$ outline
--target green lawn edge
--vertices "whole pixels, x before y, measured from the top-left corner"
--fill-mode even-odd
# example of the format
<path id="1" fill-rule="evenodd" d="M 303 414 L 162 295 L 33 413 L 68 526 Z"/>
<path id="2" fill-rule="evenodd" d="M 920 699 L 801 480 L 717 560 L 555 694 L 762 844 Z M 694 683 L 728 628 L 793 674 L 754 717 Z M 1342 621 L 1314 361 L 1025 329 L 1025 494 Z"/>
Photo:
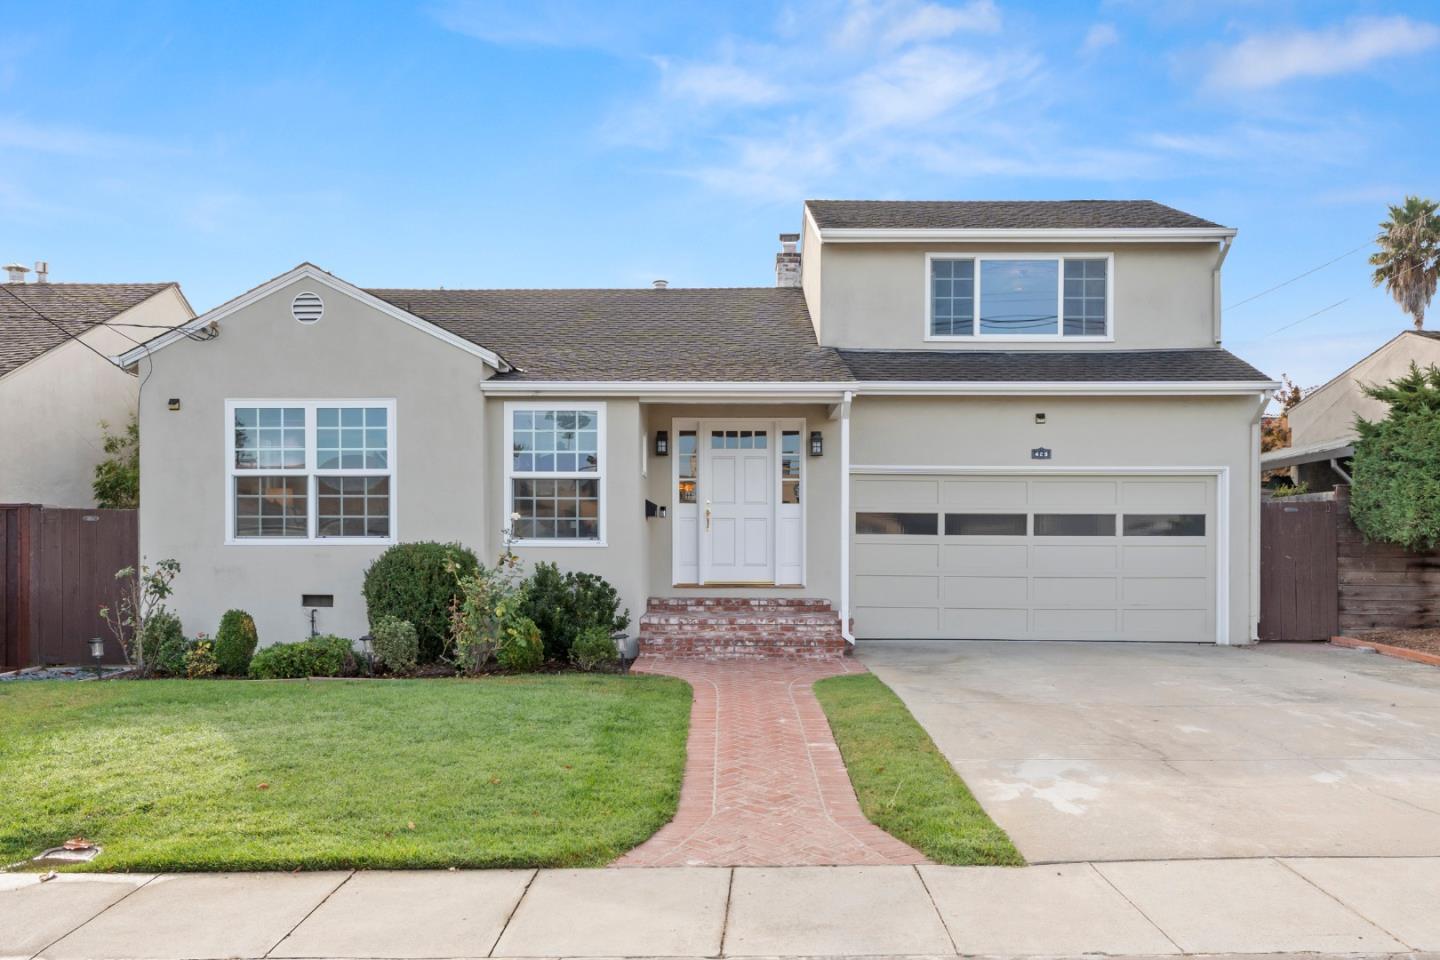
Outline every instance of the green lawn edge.
<path id="1" fill-rule="evenodd" d="M 471 679 L 285 682 L 168 680 L 0 684 L 0 865 L 15 863 L 79 834 L 104 846 L 101 858 L 67 872 L 165 872 L 360 869 L 602 867 L 649 838 L 676 815 L 683 778 L 693 691 L 685 681 L 665 677 L 564 674 Z"/>
<path id="2" fill-rule="evenodd" d="M 875 675 L 867 673 L 826 678 L 815 683 L 813 690 L 826 715 L 864 814 L 870 821 L 938 863 L 950 865 L 1024 865 L 1023 858 L 1003 830 L 987 814 L 899 697 Z"/>

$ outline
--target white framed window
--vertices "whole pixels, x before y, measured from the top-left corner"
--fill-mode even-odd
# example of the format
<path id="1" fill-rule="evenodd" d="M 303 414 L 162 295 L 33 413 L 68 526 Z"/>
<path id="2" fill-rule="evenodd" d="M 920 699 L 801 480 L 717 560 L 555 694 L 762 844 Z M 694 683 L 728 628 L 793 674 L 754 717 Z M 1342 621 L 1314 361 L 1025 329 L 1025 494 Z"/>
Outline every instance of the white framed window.
<path id="1" fill-rule="evenodd" d="M 394 399 L 325 400 L 234 399 L 225 401 L 227 486 L 225 515 L 227 544 L 391 544 L 397 542 L 395 508 L 396 428 Z"/>
<path id="2" fill-rule="evenodd" d="M 1103 253 L 1033 254 L 929 254 L 925 257 L 926 291 L 925 340 L 938 341 L 1015 340 L 1113 340 L 1113 254 Z"/>
<path id="3" fill-rule="evenodd" d="M 509 402 L 505 404 L 505 515 L 515 543 L 522 545 L 604 545 L 606 446 L 604 403 Z"/>

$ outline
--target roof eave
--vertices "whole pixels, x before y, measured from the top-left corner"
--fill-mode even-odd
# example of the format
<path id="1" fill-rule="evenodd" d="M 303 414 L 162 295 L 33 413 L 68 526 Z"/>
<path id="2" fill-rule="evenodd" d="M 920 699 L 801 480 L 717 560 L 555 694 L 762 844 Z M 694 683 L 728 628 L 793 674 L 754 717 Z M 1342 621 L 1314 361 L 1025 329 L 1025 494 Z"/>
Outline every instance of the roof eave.
<path id="1" fill-rule="evenodd" d="M 824 228 L 816 224 L 816 230 L 822 242 L 835 243 L 993 242 L 1002 243 L 1035 242 L 1064 243 L 1094 242 L 1127 243 L 1188 243 L 1217 242 L 1234 238 L 1239 231 L 1225 227 L 1153 228 L 979 228 L 956 229 L 934 228 Z"/>
<path id="2" fill-rule="evenodd" d="M 1275 381 L 1083 381 L 1026 382 L 1016 381 L 977 382 L 957 381 L 870 381 L 782 382 L 750 381 L 711 382 L 697 381 L 566 381 L 489 380 L 482 383 L 482 393 L 499 396 L 513 396 L 563 394 L 594 396 L 733 397 L 777 396 L 793 399 L 812 397 L 833 397 L 843 393 L 902 396 L 1067 396 L 1251 396 L 1280 388 Z"/>

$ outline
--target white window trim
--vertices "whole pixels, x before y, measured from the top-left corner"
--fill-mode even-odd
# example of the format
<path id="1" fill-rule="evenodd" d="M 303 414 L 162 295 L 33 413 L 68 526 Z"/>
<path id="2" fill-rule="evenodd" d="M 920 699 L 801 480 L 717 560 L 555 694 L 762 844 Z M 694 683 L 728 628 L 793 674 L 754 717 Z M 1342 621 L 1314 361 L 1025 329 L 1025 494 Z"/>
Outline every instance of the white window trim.
<path id="1" fill-rule="evenodd" d="M 606 506 L 608 498 L 607 469 L 608 460 L 606 403 L 602 401 L 584 402 L 507 401 L 504 405 L 504 446 L 502 452 L 504 468 L 502 528 L 510 528 L 513 511 L 513 480 L 516 476 L 513 456 L 514 412 L 532 410 L 570 412 L 593 411 L 597 418 L 597 468 L 596 472 L 553 473 L 521 472 L 519 478 L 550 479 L 595 479 L 599 481 L 599 505 L 598 509 L 599 539 L 512 539 L 511 544 L 518 547 L 533 548 L 559 547 L 570 548 L 578 547 L 589 548 L 607 546 L 607 513 Z"/>
<path id="2" fill-rule="evenodd" d="M 927 252 L 924 259 L 924 341 L 931 342 L 971 343 L 986 342 L 1114 342 L 1114 306 L 1115 268 L 1113 252 L 1092 252 L 1072 251 L 1067 253 L 994 252 L 950 253 Z M 1053 334 L 983 334 L 978 331 L 982 298 L 980 263 L 986 260 L 1024 261 L 1058 261 L 1059 279 L 1057 286 L 1057 332 Z M 1104 260 L 1106 264 L 1106 331 L 1105 335 L 1067 336 L 1063 333 L 1064 263 L 1065 259 L 1086 260 Z M 977 331 L 971 335 L 941 335 L 932 333 L 933 292 L 932 281 L 932 263 L 938 260 L 971 260 L 975 262 L 974 281 L 974 321 Z"/>
<path id="3" fill-rule="evenodd" d="M 394 398 L 348 399 L 244 398 L 226 400 L 224 406 L 225 458 L 225 525 L 223 543 L 227 546 L 363 546 L 392 545 L 398 543 L 398 483 L 396 402 Z M 316 410 L 321 407 L 381 407 L 387 409 L 387 470 L 383 471 L 389 478 L 390 492 L 389 537 L 317 537 L 317 476 L 374 476 L 383 472 L 371 469 L 351 469 L 319 470 L 316 460 Z M 245 407 L 300 407 L 306 410 L 306 465 L 304 469 L 274 469 L 240 470 L 235 467 L 235 441 L 234 410 Z M 307 537 L 235 537 L 235 479 L 243 476 L 307 476 Z"/>

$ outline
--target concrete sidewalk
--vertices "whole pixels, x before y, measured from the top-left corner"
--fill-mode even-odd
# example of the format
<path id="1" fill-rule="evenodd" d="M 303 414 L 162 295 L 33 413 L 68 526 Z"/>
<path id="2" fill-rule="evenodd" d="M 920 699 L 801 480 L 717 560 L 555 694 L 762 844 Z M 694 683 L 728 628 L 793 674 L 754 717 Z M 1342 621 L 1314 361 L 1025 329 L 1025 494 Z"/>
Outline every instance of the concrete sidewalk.
<path id="1" fill-rule="evenodd" d="M 1440 950 L 1440 858 L 1399 858 L 1074 863 L 1014 869 L 888 866 L 161 875 L 64 875 L 42 884 L 35 875 L 0 874 L 0 957 L 169 960 L 227 958 L 698 957 L 948 956 L 967 955 L 1033 956 L 1306 953 L 1382 955 Z"/>

